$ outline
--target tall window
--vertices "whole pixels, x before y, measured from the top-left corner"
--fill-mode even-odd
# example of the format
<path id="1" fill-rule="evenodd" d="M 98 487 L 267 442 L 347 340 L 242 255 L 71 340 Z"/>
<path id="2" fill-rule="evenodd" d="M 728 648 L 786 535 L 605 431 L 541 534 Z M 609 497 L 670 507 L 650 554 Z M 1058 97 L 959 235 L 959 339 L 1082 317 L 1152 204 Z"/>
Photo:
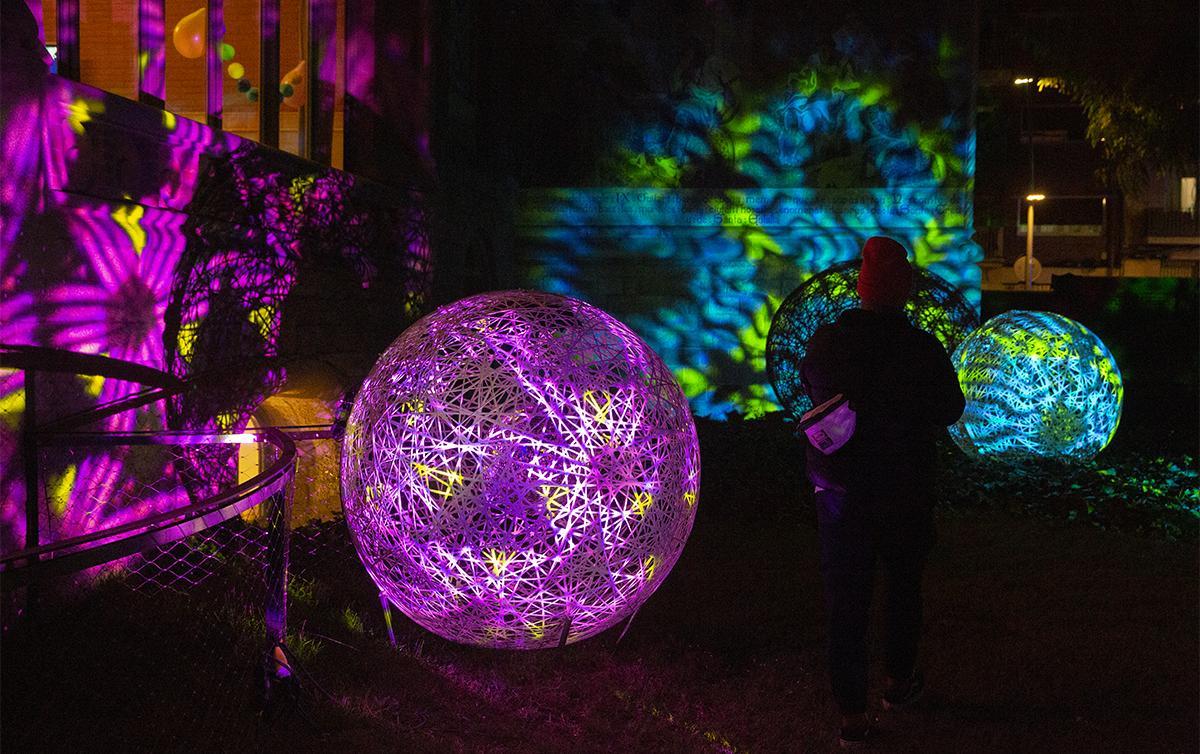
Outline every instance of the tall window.
<path id="1" fill-rule="evenodd" d="M 42 0 L 41 9 L 46 45 L 57 54 L 77 43 L 78 80 L 113 94 L 163 107 L 172 113 L 255 140 L 278 124 L 277 146 L 285 151 L 343 167 L 343 112 L 344 0 L 225 0 L 213 4 L 215 21 L 210 20 L 208 0 Z M 278 90 L 276 118 L 264 117 L 263 109 L 272 98 L 263 95 L 263 50 L 273 49 L 267 38 L 271 27 L 262 23 L 263 10 L 277 8 Z M 323 78 L 315 111 L 310 96 L 311 56 L 325 56 L 315 75 Z M 219 39 L 215 59 L 210 56 L 207 43 L 214 32 Z M 219 92 L 210 96 L 209 80 L 219 78 Z M 75 26 L 77 33 L 72 41 L 70 27 Z M 69 69 L 59 72 L 73 78 Z"/>

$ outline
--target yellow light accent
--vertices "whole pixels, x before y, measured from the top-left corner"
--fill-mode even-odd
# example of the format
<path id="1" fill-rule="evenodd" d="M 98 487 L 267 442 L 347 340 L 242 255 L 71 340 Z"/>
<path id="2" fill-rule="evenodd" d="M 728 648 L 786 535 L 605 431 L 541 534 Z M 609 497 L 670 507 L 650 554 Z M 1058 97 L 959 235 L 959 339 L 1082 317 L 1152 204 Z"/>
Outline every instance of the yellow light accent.
<path id="1" fill-rule="evenodd" d="M 643 569 L 645 573 L 645 579 L 648 580 L 652 579 L 660 561 L 657 555 L 648 555 L 643 562 Z"/>
<path id="2" fill-rule="evenodd" d="M 145 247 L 147 236 L 145 230 L 140 226 L 140 222 L 146 210 L 143 206 L 135 204 L 120 206 L 111 213 L 111 217 L 119 224 L 129 237 L 136 253 L 140 256 Z"/>
<path id="3" fill-rule="evenodd" d="M 638 517 L 643 516 L 645 512 L 653 503 L 653 494 L 647 491 L 637 491 L 634 496 L 634 506 L 633 511 Z"/>
<path id="4" fill-rule="evenodd" d="M 85 392 L 92 397 L 98 397 L 104 385 L 105 379 L 102 375 L 87 376 L 81 375 L 80 378 L 84 385 Z"/>
<path id="5" fill-rule="evenodd" d="M 496 549 L 489 549 L 484 552 L 484 559 L 488 564 L 490 570 L 497 576 L 506 569 L 508 564 L 515 558 L 516 553 L 511 551 L 503 551 Z"/>
<path id="6" fill-rule="evenodd" d="M 462 485 L 463 479 L 462 474 L 456 471 L 439 469 L 420 463 L 414 463 L 413 467 L 426 483 L 431 493 L 446 498 L 454 494 L 456 485 Z"/>
<path id="7" fill-rule="evenodd" d="M 409 414 L 424 413 L 426 409 L 425 401 L 420 398 L 415 398 L 401 403 L 399 407 L 398 413 L 405 413 Z M 411 415 L 406 418 L 406 426 L 414 426 L 415 422 L 415 418 Z"/>
<path id="8" fill-rule="evenodd" d="M 489 641 L 502 641 L 508 638 L 509 630 L 503 627 L 495 626 L 485 626 L 484 629 L 485 639 Z"/>
<path id="9" fill-rule="evenodd" d="M 62 474 L 49 485 L 48 500 L 52 512 L 57 516 L 63 515 L 67 509 L 70 493 L 76 482 L 78 468 L 76 464 L 70 464 Z"/>
<path id="10" fill-rule="evenodd" d="M 1034 78 L 1030 77 L 1020 77 L 1013 80 L 1014 85 L 1022 85 L 1029 84 L 1034 82 Z"/>
<path id="11" fill-rule="evenodd" d="M 175 115 L 169 111 L 163 110 L 163 127 L 169 131 L 174 131 L 177 125 L 177 120 Z"/>
<path id="12" fill-rule="evenodd" d="M 0 417 L 11 429 L 15 430 L 20 426 L 22 417 L 25 407 L 25 394 L 22 388 L 0 398 Z"/>
<path id="13" fill-rule="evenodd" d="M 1025 197 L 1027 201 L 1033 202 L 1042 201 L 1047 197 L 1043 194 L 1039 193 L 1031 193 Z"/>
<path id="14" fill-rule="evenodd" d="M 544 620 L 534 622 L 526 622 L 525 626 L 530 635 L 533 640 L 540 640 L 544 637 L 546 628 L 546 621 Z"/>
<path id="15" fill-rule="evenodd" d="M 289 189 L 289 193 L 292 200 L 297 203 L 301 203 L 306 193 L 311 189 L 315 182 L 314 176 L 301 176 L 293 179 Z"/>
<path id="16" fill-rule="evenodd" d="M 593 408 L 593 419 L 598 423 L 603 423 L 607 420 L 607 416 L 612 404 L 612 399 L 611 395 L 603 391 L 595 391 L 589 390 L 584 392 L 584 400 Z M 602 406 L 594 396 L 598 393 L 602 395 L 604 402 Z"/>
<path id="17" fill-rule="evenodd" d="M 194 348 L 197 336 L 198 323 L 187 323 L 180 327 L 177 337 L 177 349 L 180 356 L 185 363 L 190 363 L 194 354 Z"/>
<path id="18" fill-rule="evenodd" d="M 481 317 L 472 324 L 475 330 L 480 333 L 487 333 L 491 331 L 492 327 L 486 317 Z"/>
<path id="19" fill-rule="evenodd" d="M 219 430 L 225 431 L 233 427 L 240 415 L 234 411 L 230 411 L 217 414 L 216 421 Z"/>
<path id="20" fill-rule="evenodd" d="M 102 102 L 97 100 L 88 100 L 84 98 L 77 98 L 68 105 L 68 122 L 72 130 L 81 136 L 84 132 L 84 124 L 90 121 L 93 113 L 100 114 L 104 112 L 104 106 Z"/>
<path id="21" fill-rule="evenodd" d="M 248 315 L 249 321 L 257 327 L 263 340 L 270 341 L 275 317 L 275 308 L 269 304 L 252 310 Z"/>
<path id="22" fill-rule="evenodd" d="M 561 512 L 566 505 L 563 499 L 568 494 L 568 489 L 562 486 L 548 485 L 541 485 L 540 490 L 541 494 L 545 501 L 548 514 L 554 516 Z"/>
<path id="23" fill-rule="evenodd" d="M 683 498 L 686 504 L 690 507 L 694 506 L 696 502 L 697 498 L 697 493 L 694 491 L 688 490 L 690 491 L 685 492 Z"/>

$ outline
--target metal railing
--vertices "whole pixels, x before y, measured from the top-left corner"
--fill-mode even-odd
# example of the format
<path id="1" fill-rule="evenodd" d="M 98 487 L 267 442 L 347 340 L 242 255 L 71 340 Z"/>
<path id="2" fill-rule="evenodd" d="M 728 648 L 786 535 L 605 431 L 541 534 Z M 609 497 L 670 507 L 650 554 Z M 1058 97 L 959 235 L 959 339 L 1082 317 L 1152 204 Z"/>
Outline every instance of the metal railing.
<path id="1" fill-rule="evenodd" d="M 36 606 L 39 585 L 98 566 L 140 556 L 136 562 L 125 561 L 125 569 L 134 572 L 151 562 L 155 573 L 180 573 L 171 561 L 183 557 L 176 545 L 239 519 L 253 509 L 259 510 L 257 527 L 240 526 L 227 537 L 241 537 L 240 552 L 252 551 L 264 570 L 263 619 L 269 643 L 282 642 L 286 629 L 291 494 L 297 449 L 291 438 L 274 427 L 237 433 L 156 430 L 114 431 L 94 428 L 109 418 L 144 409 L 188 389 L 188 384 L 148 367 L 96 356 L 34 347 L 0 345 L 0 368 L 24 371 L 24 398 L 20 450 L 24 472 L 25 547 L 0 555 L 0 589 L 7 593 L 24 588 L 27 608 Z M 39 422 L 38 375 L 57 374 L 94 376 L 136 383 L 146 388 L 102 405 L 89 407 L 49 421 Z M 236 447 L 253 443 L 271 455 L 271 462 L 250 478 L 225 484 L 189 484 L 188 477 L 199 478 L 204 470 L 196 455 L 206 448 Z M 73 485 L 47 485 L 46 453 L 68 458 L 58 466 L 81 470 L 91 460 L 95 478 L 76 478 Z M 51 508 L 63 517 L 72 505 L 85 509 L 84 522 L 112 520 L 112 525 L 65 527 L 53 532 Z M 141 513 L 130 520 L 128 511 Z M 129 455 L 142 449 L 141 457 Z"/>
<path id="2" fill-rule="evenodd" d="M 1161 208 L 1149 208 L 1144 211 L 1143 218 L 1143 234 L 1145 238 L 1194 239 L 1200 237 L 1200 213 L 1194 213 Z"/>

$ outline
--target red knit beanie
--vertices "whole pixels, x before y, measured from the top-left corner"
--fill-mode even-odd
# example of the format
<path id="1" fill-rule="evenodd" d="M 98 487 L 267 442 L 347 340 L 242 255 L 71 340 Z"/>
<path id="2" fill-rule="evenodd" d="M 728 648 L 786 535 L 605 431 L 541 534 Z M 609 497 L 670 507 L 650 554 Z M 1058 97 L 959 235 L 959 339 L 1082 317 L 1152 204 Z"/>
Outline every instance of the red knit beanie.
<path id="1" fill-rule="evenodd" d="M 908 300 L 912 284 L 912 269 L 907 259 L 907 253 L 903 246 L 891 238 L 876 236 L 868 239 L 862 250 L 862 263 L 857 288 L 861 301 L 868 305 L 902 308 Z"/>

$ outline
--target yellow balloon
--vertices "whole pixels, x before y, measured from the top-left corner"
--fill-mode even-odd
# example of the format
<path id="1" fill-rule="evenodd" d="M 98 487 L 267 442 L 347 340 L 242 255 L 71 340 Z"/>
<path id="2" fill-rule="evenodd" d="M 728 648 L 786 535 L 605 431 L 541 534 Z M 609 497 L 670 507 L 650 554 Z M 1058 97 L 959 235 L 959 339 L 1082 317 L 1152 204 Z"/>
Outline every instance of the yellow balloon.
<path id="1" fill-rule="evenodd" d="M 280 79 L 280 85 L 289 84 L 293 86 L 293 96 L 283 98 L 283 103 L 289 107 L 297 109 L 305 104 L 307 87 L 303 84 L 306 71 L 306 62 L 302 60 Z"/>
<path id="2" fill-rule="evenodd" d="M 173 33 L 173 43 L 179 53 L 186 58 L 193 59 L 201 57 L 205 51 L 207 19 L 206 8 L 202 7 L 184 17 L 175 25 Z"/>

